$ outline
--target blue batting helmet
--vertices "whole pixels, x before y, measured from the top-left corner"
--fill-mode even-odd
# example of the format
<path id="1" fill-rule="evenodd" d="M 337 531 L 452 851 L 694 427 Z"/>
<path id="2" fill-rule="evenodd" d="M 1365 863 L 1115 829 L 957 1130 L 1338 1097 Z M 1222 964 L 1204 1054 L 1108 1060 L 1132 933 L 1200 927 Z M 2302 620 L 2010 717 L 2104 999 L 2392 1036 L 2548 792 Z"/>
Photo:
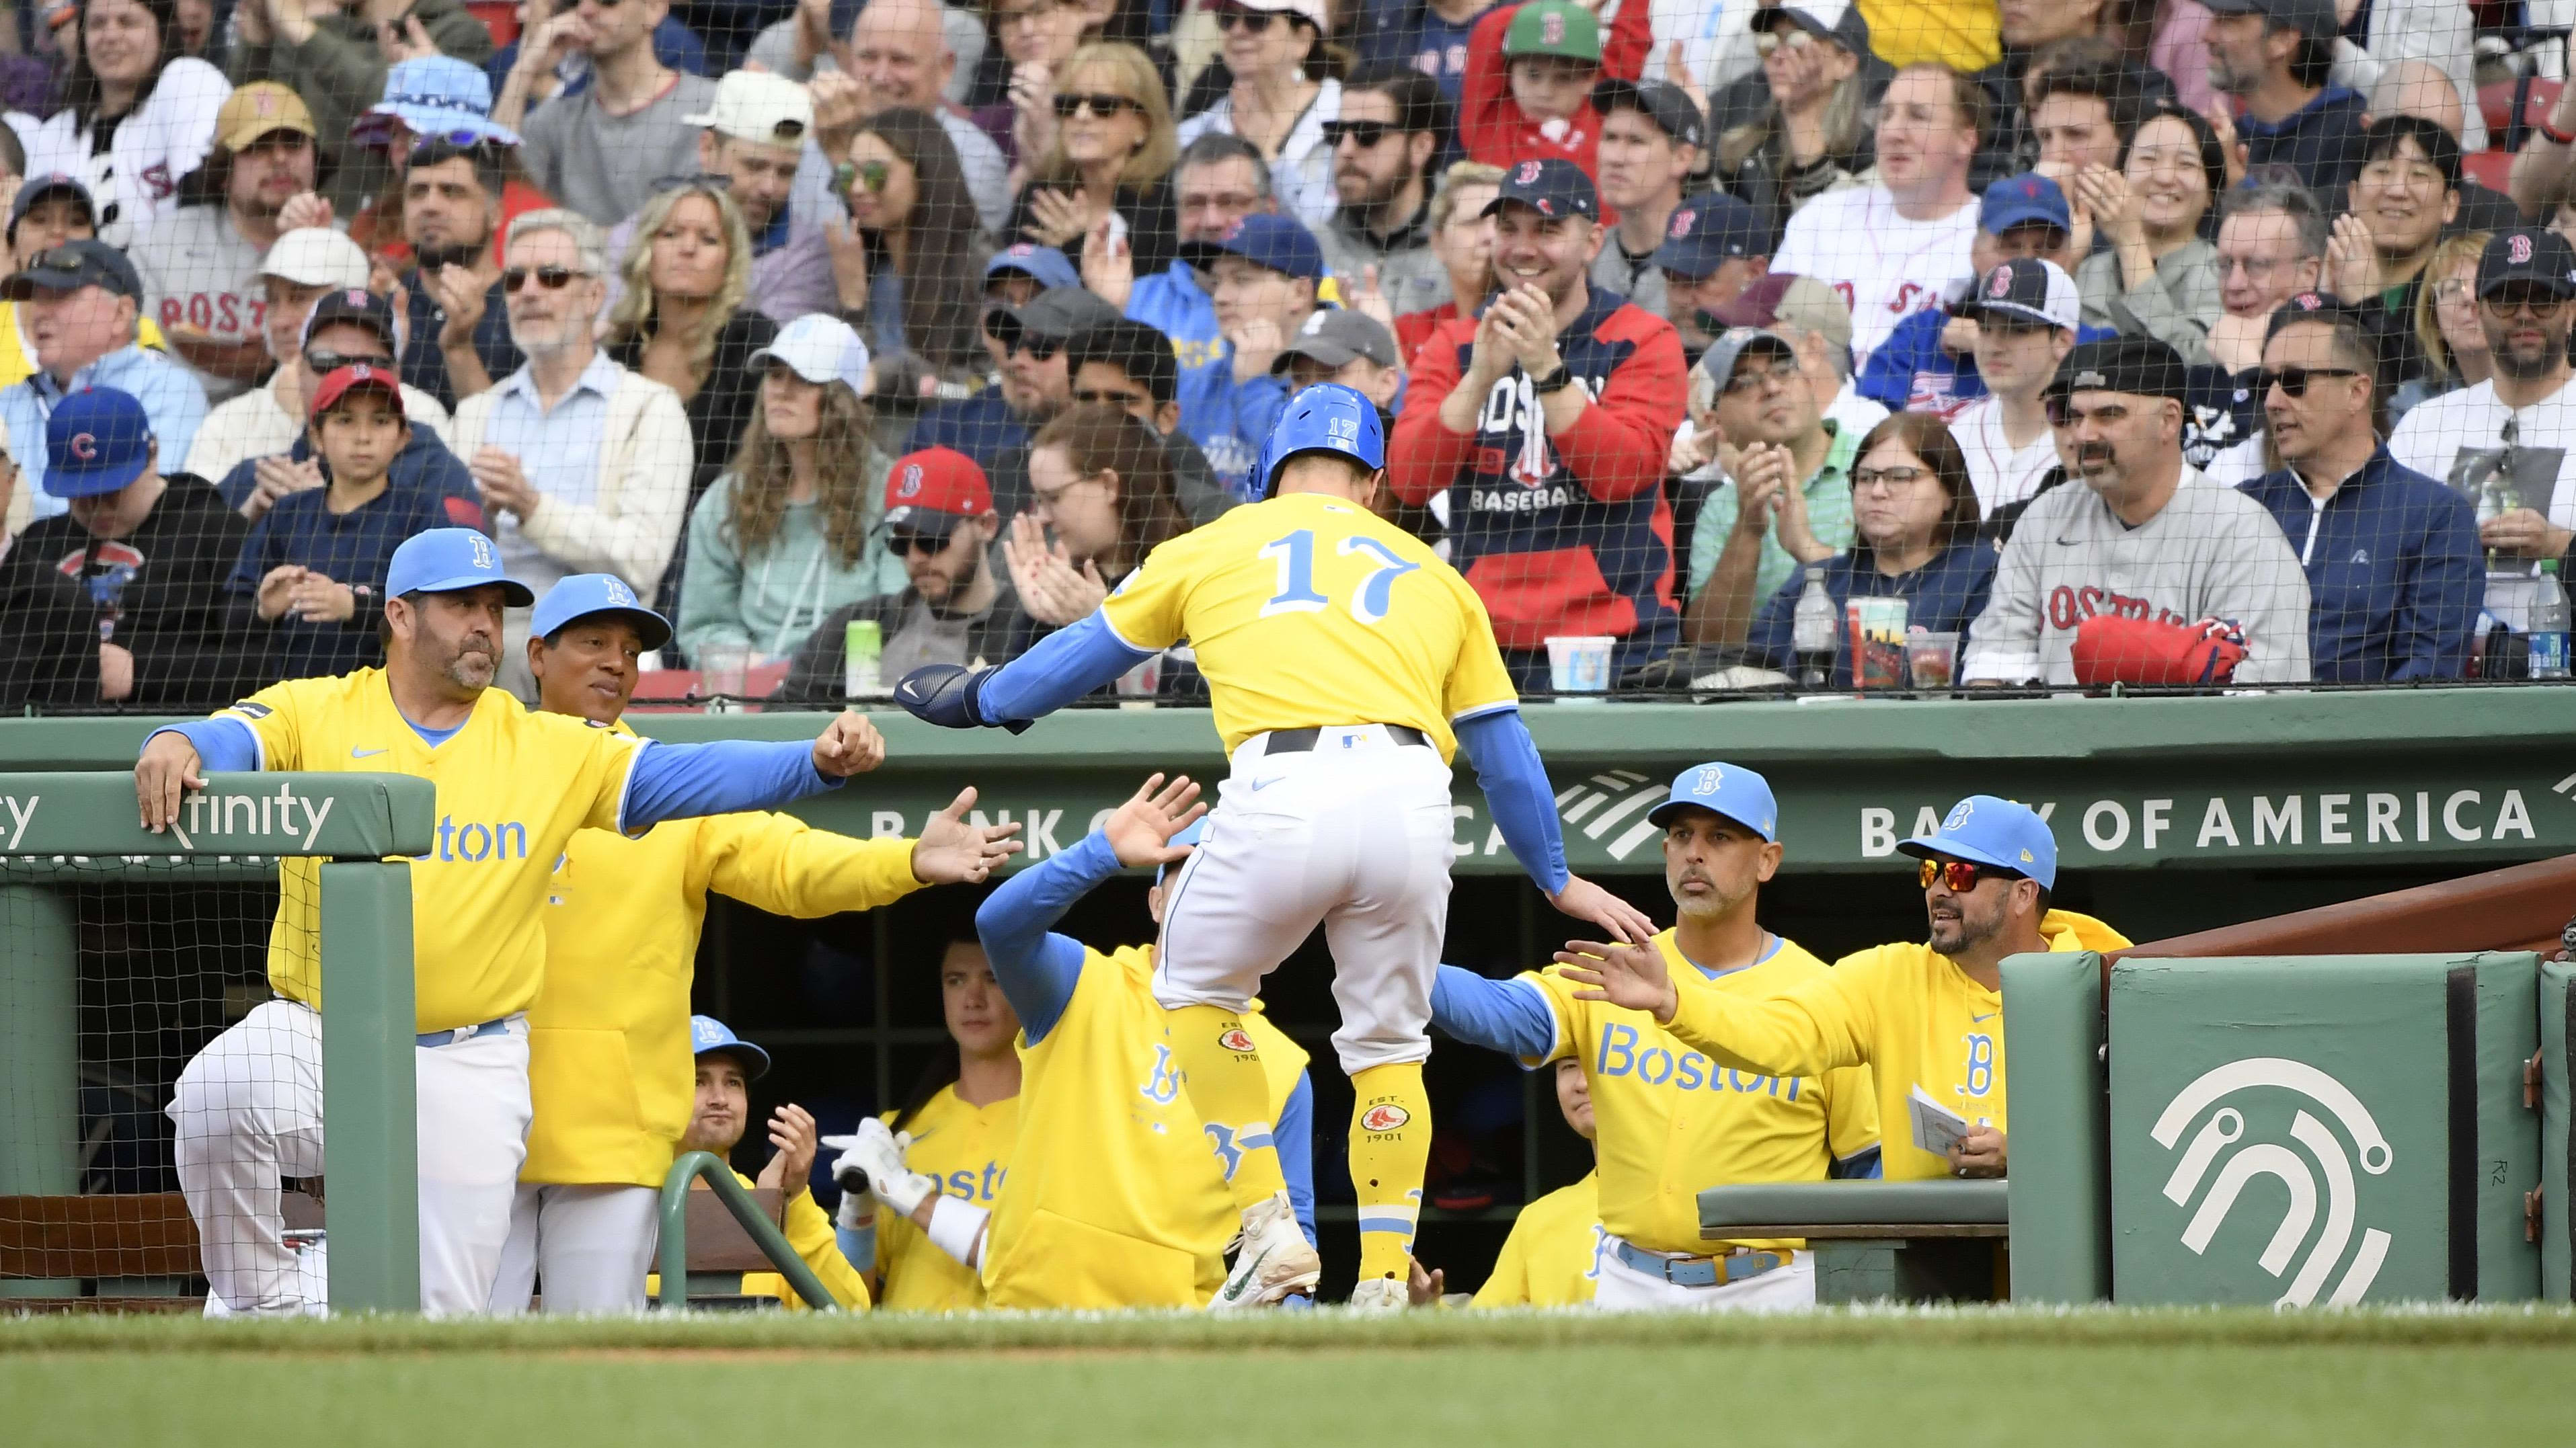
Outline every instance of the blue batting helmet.
<path id="1" fill-rule="evenodd" d="M 1264 498 L 1274 494 L 1278 469 L 1296 455 L 1311 452 L 1329 452 L 1352 458 L 1374 472 L 1385 465 L 1384 429 L 1375 403 L 1352 388 L 1334 383 L 1317 383 L 1294 396 L 1262 449 L 1255 470 Z"/>

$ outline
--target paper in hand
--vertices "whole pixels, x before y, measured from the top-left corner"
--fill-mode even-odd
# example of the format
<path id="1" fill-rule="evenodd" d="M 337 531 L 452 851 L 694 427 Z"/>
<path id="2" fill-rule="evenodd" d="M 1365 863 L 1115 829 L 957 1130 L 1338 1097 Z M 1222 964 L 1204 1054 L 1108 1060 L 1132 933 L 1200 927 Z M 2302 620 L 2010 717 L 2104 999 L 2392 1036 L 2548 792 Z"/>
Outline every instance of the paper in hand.
<path id="1" fill-rule="evenodd" d="M 1937 1156 L 1945 1156 L 1969 1131 L 1969 1121 L 1930 1096 L 1919 1083 L 1911 1090 L 1908 1100 L 1913 1142 L 1919 1149 Z"/>

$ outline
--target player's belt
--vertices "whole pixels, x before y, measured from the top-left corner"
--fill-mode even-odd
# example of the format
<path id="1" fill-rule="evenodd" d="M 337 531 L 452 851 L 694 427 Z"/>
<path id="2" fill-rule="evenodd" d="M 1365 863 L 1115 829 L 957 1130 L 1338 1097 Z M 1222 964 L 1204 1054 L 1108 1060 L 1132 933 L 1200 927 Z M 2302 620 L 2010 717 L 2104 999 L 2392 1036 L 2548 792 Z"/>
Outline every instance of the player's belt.
<path id="1" fill-rule="evenodd" d="M 481 1035 L 507 1031 L 508 1018 L 504 1017 L 469 1026 L 418 1034 L 415 1042 L 422 1047 L 435 1048 L 469 1040 Z"/>
<path id="2" fill-rule="evenodd" d="M 1264 756 L 1314 751 L 1324 731 L 1320 726 L 1267 732 L 1263 748 Z M 1382 725 L 1390 738 L 1399 745 L 1429 747 L 1431 742 L 1424 732 L 1411 726 Z"/>
<path id="3" fill-rule="evenodd" d="M 1671 1258 L 1641 1249 L 1621 1239 L 1612 1238 L 1613 1250 L 1618 1259 L 1633 1270 L 1683 1287 L 1710 1287 L 1747 1281 L 1788 1265 L 1792 1254 L 1763 1251 L 1739 1252 L 1719 1257 L 1693 1257 Z"/>

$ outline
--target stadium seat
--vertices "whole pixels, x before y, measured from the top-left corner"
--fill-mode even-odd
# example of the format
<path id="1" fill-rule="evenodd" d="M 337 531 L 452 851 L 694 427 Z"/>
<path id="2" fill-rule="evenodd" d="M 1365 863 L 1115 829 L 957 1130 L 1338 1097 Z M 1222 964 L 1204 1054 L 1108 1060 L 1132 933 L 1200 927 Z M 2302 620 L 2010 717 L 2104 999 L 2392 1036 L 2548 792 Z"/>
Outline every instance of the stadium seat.
<path id="1" fill-rule="evenodd" d="M 2547 116 L 2563 90 L 2563 81 L 2526 76 L 2512 80 L 2489 83 L 2478 88 L 2478 104 L 2494 150 L 2516 151 Z"/>
<path id="2" fill-rule="evenodd" d="M 467 11 L 487 26 L 496 49 L 506 47 L 516 38 L 520 31 L 519 6 L 515 0 L 469 0 Z"/>
<path id="3" fill-rule="evenodd" d="M 2501 192 L 2507 190 L 2513 154 L 2499 149 L 2466 153 L 2461 157 L 2463 171 L 2469 178 L 2490 189 Z"/>

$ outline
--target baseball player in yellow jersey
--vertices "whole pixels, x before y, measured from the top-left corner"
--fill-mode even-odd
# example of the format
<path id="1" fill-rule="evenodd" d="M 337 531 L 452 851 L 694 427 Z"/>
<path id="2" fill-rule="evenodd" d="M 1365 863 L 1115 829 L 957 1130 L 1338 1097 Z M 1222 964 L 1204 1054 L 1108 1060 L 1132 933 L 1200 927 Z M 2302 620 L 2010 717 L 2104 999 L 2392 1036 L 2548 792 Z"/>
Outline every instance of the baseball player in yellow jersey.
<path id="1" fill-rule="evenodd" d="M 1443 965 L 1433 997 L 1434 1023 L 1457 1037 L 1537 1062 L 1572 1056 L 1584 1064 L 1595 1116 L 1600 1219 L 1608 1235 L 1593 1302 L 1604 1308 L 1772 1310 L 1813 1305 L 1813 1259 L 1798 1241 L 1703 1242 L 1696 1194 L 1711 1185 L 1877 1175 L 1880 1124 L 1867 1073 L 1857 1068 L 1771 1073 L 1724 1069 L 1640 1012 L 1585 998 L 1566 970 L 1554 967 L 1501 982 Z M 1667 882 L 1679 923 L 1644 946 L 1671 970 L 1728 999 L 1763 999 L 1793 992 L 1828 976 L 1822 961 L 1758 924 L 1759 893 L 1781 861 L 1775 796 L 1761 774 L 1712 761 L 1683 771 L 1647 819 L 1662 828 Z"/>
<path id="2" fill-rule="evenodd" d="M 539 1285 L 548 1314 L 641 1311 L 655 1241 L 659 1192 L 689 1118 L 690 993 L 695 955 L 710 893 L 723 894 L 774 914 L 803 918 L 881 907 L 926 884 L 979 882 L 1015 849 L 1016 826 L 981 828 L 964 823 L 972 789 L 927 823 L 921 839 L 852 839 L 767 811 L 668 821 L 635 838 L 603 830 L 579 831 L 556 869 L 547 917 L 546 982 L 528 1014 L 532 1125 L 491 1306 L 496 1313 L 525 1312 Z M 672 628 L 614 574 L 581 574 L 562 579 L 535 605 L 526 648 L 541 710 L 591 720 L 631 735 L 621 719 L 639 679 L 641 654 L 667 643 Z"/>
<path id="3" fill-rule="evenodd" d="M 1355 1087 L 1349 1159 L 1359 1205 L 1361 1264 L 1355 1306 L 1401 1309 L 1431 1127 L 1420 1067 L 1428 1055 L 1429 990 L 1446 919 L 1452 825 L 1449 759 L 1464 744 L 1507 845 L 1558 908 L 1626 939 L 1647 939 L 1652 924 L 1625 902 L 1566 871 L 1553 799 L 1482 606 L 1469 584 L 1418 540 L 1376 517 L 1368 505 L 1383 482 L 1384 444 L 1376 405 L 1349 388 L 1323 383 L 1292 398 L 1255 469 L 1268 498 L 1160 545 L 1099 609 L 998 670 L 942 665 L 912 671 L 897 688 L 897 702 L 933 724 L 1021 728 L 1186 637 L 1209 684 L 1214 721 L 1233 764 L 1204 839 L 1175 885 L 1156 959 L 1154 996 L 1169 1013 L 1173 1050 L 1198 1115 L 1228 1138 L 1244 1245 L 1212 1308 L 1259 1306 L 1312 1290 L 1321 1264 L 1297 1226 L 1272 1144 L 1266 1075 L 1239 1017 L 1267 974 L 1321 923 L 1335 959 L 1336 1050 Z"/>
<path id="4" fill-rule="evenodd" d="M 936 1078 L 927 1075 L 904 1106 L 882 1118 L 888 1132 L 906 1144 L 909 1168 L 936 1180 L 940 1196 L 990 1211 L 1008 1178 L 1020 1132 L 1022 1069 L 1015 1042 L 1021 1026 L 979 942 L 965 938 L 947 943 L 939 967 L 944 1022 L 956 1054 L 934 1065 Z M 838 1220 L 845 1252 L 871 1271 L 881 1309 L 936 1312 L 973 1310 L 987 1305 L 980 1272 L 936 1247 L 919 1224 L 861 1192 L 845 1192 Z M 830 1144 L 845 1146 L 852 1139 L 835 1137 Z"/>
<path id="5" fill-rule="evenodd" d="M 265 769 L 409 774 L 434 781 L 440 818 L 430 852 L 412 861 L 422 1305 L 430 1314 L 484 1312 L 490 1300 L 530 1119 L 526 1012 L 541 992 L 545 961 L 543 917 L 551 868 L 580 828 L 642 831 L 664 820 L 771 807 L 817 792 L 882 760 L 882 739 L 855 713 L 838 717 L 813 744 L 647 744 L 579 719 L 531 712 L 493 688 L 505 606 L 533 602 L 529 589 L 504 575 L 491 540 L 469 529 L 435 529 L 406 540 L 390 560 L 383 618 L 385 668 L 280 683 L 201 721 L 154 731 L 135 768 L 141 823 L 185 840 L 199 822 L 204 771 Z M 214 1293 L 233 1311 L 293 1312 L 319 1309 L 299 1288 L 278 1213 L 279 1178 L 322 1173 L 318 861 L 287 860 L 269 948 L 269 980 L 278 994 L 208 1045 L 181 1075 L 172 1100 L 177 1165 Z"/>
<path id="6" fill-rule="evenodd" d="M 1959 802 L 1933 834 L 1905 840 L 1897 848 L 1919 859 L 1930 929 L 1926 944 L 1886 944 L 1845 957 L 1824 977 L 1770 999 L 1746 999 L 1669 970 L 1663 957 L 1614 944 L 1574 943 L 1556 957 L 1579 997 L 1647 1011 L 1677 1038 L 1733 1070 L 1809 1074 L 1863 1064 L 1872 1066 L 1883 1129 L 1883 1171 L 1891 1179 L 2005 1174 L 2008 1124 L 2000 962 L 2015 953 L 2122 949 L 2131 942 L 2098 919 L 2050 907 L 2058 854 L 2048 824 L 2025 805 L 1977 794 Z M 1918 1090 L 1969 1125 L 1939 1153 L 1919 1147 L 1909 1099 Z"/>
<path id="7" fill-rule="evenodd" d="M 1486 1282 L 1474 1294 L 1473 1305 L 1480 1308 L 1577 1306 L 1593 1302 L 1608 1235 L 1600 1222 L 1598 1169 L 1522 1207 Z M 1554 1075 L 1557 1098 L 1567 1124 L 1588 1142 L 1596 1140 L 1596 1120 L 1585 1067 L 1576 1057 L 1559 1058 Z M 1416 1305 L 1423 1305 L 1426 1294 L 1435 1300 L 1442 1284 L 1440 1272 L 1416 1275 Z"/>
<path id="8" fill-rule="evenodd" d="M 843 1161 L 861 1167 L 890 1205 L 910 1215 L 945 1252 L 980 1265 L 992 1306 L 1037 1309 L 1192 1307 L 1204 1302 L 1225 1276 L 1223 1251 L 1237 1221 L 1220 1154 L 1231 1147 L 1225 1133 L 1206 1130 L 1181 1085 L 1162 1010 L 1152 997 L 1153 950 L 1130 946 L 1105 955 L 1048 929 L 1071 905 L 1125 865 L 1171 866 L 1187 854 L 1197 834 L 1196 784 L 1157 776 L 1081 843 L 1006 881 L 978 911 L 978 926 L 997 977 L 1022 1017 L 1023 1140 L 998 1202 L 988 1214 L 944 1193 L 936 1196 L 898 1140 L 865 1128 Z M 1305 1054 L 1254 1010 L 1241 1016 L 1269 1077 L 1270 1113 L 1279 1124 L 1279 1157 L 1299 1214 L 1311 1211 L 1311 1093 L 1304 1074 Z M 1148 909 L 1161 919 L 1167 896 L 1160 881 L 1148 891 Z"/>

